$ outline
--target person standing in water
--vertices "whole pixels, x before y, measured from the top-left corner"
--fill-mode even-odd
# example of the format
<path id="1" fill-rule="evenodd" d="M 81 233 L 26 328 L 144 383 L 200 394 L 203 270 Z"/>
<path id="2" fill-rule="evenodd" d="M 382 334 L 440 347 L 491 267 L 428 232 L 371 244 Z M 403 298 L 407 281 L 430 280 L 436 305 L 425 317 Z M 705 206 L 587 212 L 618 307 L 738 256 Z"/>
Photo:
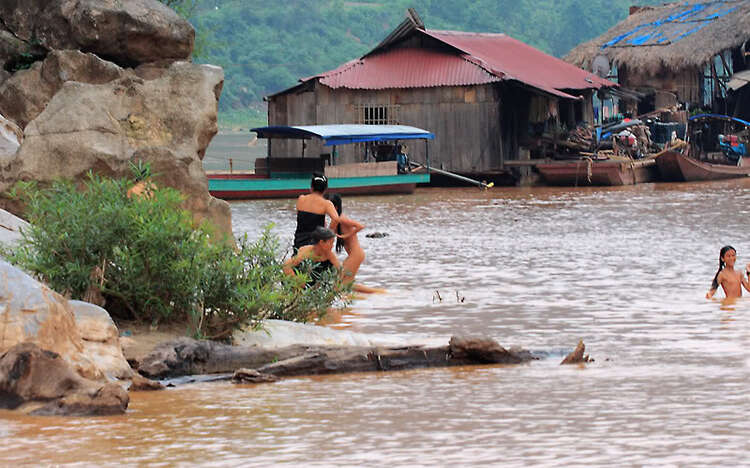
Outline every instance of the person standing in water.
<path id="1" fill-rule="evenodd" d="M 734 267 L 736 260 L 736 250 L 730 246 L 725 246 L 720 250 L 719 259 L 719 268 L 713 280 L 711 288 L 706 295 L 706 299 L 712 299 L 720 284 L 727 298 L 737 298 L 742 296 L 742 286 L 750 292 L 750 283 L 749 279 L 744 277 L 742 272 L 735 270 Z M 746 273 L 750 278 L 750 263 L 746 267 Z"/>
<path id="2" fill-rule="evenodd" d="M 283 266 L 284 273 L 290 276 L 295 275 L 295 267 L 308 258 L 314 263 L 311 274 L 310 285 L 317 281 L 322 273 L 327 270 L 333 268 L 340 269 L 340 263 L 337 257 L 332 250 L 336 235 L 329 229 L 318 225 L 313 231 L 311 235 L 312 244 L 301 246 L 295 255 L 286 261 Z"/>
<path id="3" fill-rule="evenodd" d="M 343 262 L 342 267 L 342 280 L 345 285 L 353 282 L 358 271 L 365 258 L 365 253 L 360 244 L 358 238 L 357 233 L 364 229 L 364 225 L 348 217 L 343 215 L 342 202 L 341 196 L 336 193 L 326 195 L 334 206 L 339 216 L 339 222 L 336 228 L 337 237 L 336 248 L 336 252 L 346 251 L 348 256 Z M 353 290 L 362 293 L 369 293 L 384 292 L 383 290 L 371 288 L 360 284 L 353 284 Z"/>
<path id="4" fill-rule="evenodd" d="M 330 217 L 331 221 L 330 226 L 331 230 L 335 230 L 339 221 L 339 217 L 333 204 L 323 196 L 328 186 L 328 180 L 324 175 L 315 173 L 312 178 L 311 183 L 310 193 L 305 195 L 300 195 L 296 203 L 297 215 L 297 225 L 294 236 L 293 251 L 296 254 L 300 247 L 313 244 L 312 232 L 319 226 L 324 227 L 326 215 Z"/>

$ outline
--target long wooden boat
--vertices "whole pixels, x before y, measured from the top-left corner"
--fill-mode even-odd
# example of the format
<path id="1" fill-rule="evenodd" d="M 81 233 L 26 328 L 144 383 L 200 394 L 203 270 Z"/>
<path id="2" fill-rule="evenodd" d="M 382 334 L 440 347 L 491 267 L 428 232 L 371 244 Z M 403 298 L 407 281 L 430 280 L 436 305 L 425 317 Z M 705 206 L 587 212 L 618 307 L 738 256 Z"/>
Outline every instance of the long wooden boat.
<path id="1" fill-rule="evenodd" d="M 583 158 L 566 161 L 557 161 L 536 164 L 536 167 L 547 184 L 557 186 L 619 186 L 658 181 L 658 169 L 654 160 L 650 159 L 628 161 L 612 160 L 594 160 Z"/>
<path id="2" fill-rule="evenodd" d="M 704 181 L 746 177 L 750 174 L 750 163 L 743 156 L 741 165 L 737 166 L 725 164 L 717 164 L 700 161 L 678 152 L 674 151 L 668 151 L 655 158 L 663 180 L 668 181 Z"/>
<path id="3" fill-rule="evenodd" d="M 310 192 L 310 176 L 294 178 L 272 178 L 248 173 L 244 174 L 234 174 L 208 173 L 209 191 L 213 196 L 221 199 L 230 200 L 276 198 L 291 198 Z M 430 173 L 412 173 L 406 174 L 354 177 L 331 177 L 328 182 L 329 190 L 348 195 L 410 194 L 414 192 L 417 184 L 430 182 Z"/>
<path id="4" fill-rule="evenodd" d="M 399 168 L 397 161 L 366 162 L 349 164 L 327 165 L 322 159 L 313 157 L 299 158 L 273 158 L 269 157 L 256 160 L 256 173 L 241 173 L 207 172 L 209 191 L 215 197 L 228 200 L 269 198 L 290 198 L 309 192 L 312 172 L 323 172 L 328 178 L 329 190 L 350 195 L 412 194 L 417 184 L 430 183 L 430 170 L 410 172 L 408 165 Z M 318 138 L 325 145 L 333 146 L 333 154 L 336 145 L 356 143 L 421 139 L 426 141 L 435 137 L 431 132 L 413 127 L 398 125 L 370 125 L 340 124 L 335 125 L 287 126 L 271 126 L 251 129 L 261 138 L 304 139 Z"/>

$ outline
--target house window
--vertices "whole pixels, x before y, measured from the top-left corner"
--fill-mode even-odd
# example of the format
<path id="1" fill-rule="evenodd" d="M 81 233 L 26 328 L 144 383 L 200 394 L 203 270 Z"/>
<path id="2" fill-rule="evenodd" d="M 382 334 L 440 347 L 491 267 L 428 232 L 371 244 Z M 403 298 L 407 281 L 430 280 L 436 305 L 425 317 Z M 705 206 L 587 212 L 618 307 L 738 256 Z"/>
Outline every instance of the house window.
<path id="1" fill-rule="evenodd" d="M 399 121 L 398 116 L 398 105 L 378 105 L 367 104 L 357 106 L 358 119 L 357 123 L 375 125 L 394 124 L 398 124 Z"/>

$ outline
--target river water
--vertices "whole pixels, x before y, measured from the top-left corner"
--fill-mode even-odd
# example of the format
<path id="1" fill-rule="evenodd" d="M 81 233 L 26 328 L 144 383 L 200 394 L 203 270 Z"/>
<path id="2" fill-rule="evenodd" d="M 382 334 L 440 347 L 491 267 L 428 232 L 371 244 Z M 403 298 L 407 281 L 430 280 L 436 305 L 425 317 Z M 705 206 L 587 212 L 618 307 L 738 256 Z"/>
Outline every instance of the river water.
<path id="1" fill-rule="evenodd" d="M 700 184 L 649 184 L 620 188 L 495 188 L 485 193 L 472 189 L 422 189 L 410 196 L 345 198 L 344 212 L 367 225 L 362 234 L 385 231 L 387 238 L 360 238 L 368 257 L 357 278 L 362 283 L 387 289 L 389 293 L 360 299 L 333 326 L 368 333 L 439 337 L 461 334 L 487 334 L 507 346 L 517 345 L 548 354 L 548 358 L 525 365 L 428 369 L 390 373 L 293 378 L 272 384 L 242 387 L 220 382 L 188 385 L 162 392 L 133 394 L 126 416 L 84 419 L 33 418 L 0 412 L 0 465 L 43 464 L 187 466 L 271 465 L 344 466 L 500 465 L 505 466 L 737 466 L 750 464 L 750 351 L 750 299 L 728 304 L 703 298 L 717 267 L 719 247 L 729 243 L 738 249 L 738 267 L 750 262 L 750 179 Z M 235 230 L 255 237 L 269 221 L 285 246 L 291 244 L 295 213 L 292 199 L 234 203 L 232 207 Z M 581 338 L 595 362 L 585 366 L 557 365 Z"/>

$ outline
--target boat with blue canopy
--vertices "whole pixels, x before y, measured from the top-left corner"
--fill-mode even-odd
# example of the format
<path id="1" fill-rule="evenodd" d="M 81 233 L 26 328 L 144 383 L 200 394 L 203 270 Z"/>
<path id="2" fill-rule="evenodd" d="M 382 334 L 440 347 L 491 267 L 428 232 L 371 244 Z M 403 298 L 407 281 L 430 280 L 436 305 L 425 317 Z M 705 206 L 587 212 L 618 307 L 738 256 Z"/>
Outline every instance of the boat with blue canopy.
<path id="1" fill-rule="evenodd" d="M 250 129 L 261 139 L 301 140 L 299 156 L 272 157 L 270 143 L 267 157 L 255 159 L 254 172 L 207 172 L 210 193 L 217 198 L 228 199 L 288 198 L 309 192 L 312 173 L 326 174 L 328 181 L 329 190 L 351 195 L 402 194 L 413 193 L 417 184 L 430 182 L 428 141 L 434 139 L 434 133 L 411 126 L 397 125 L 333 124 L 329 125 L 269 126 Z M 406 140 L 424 140 L 427 158 L 426 169 L 414 170 L 400 143 Z M 362 144 L 362 162 L 337 164 L 337 145 Z M 329 147 L 330 151 L 311 156 L 305 154 L 309 140 L 315 140 L 321 148 Z M 385 154 L 370 154 L 369 149 L 375 144 L 388 143 L 389 151 Z"/>

